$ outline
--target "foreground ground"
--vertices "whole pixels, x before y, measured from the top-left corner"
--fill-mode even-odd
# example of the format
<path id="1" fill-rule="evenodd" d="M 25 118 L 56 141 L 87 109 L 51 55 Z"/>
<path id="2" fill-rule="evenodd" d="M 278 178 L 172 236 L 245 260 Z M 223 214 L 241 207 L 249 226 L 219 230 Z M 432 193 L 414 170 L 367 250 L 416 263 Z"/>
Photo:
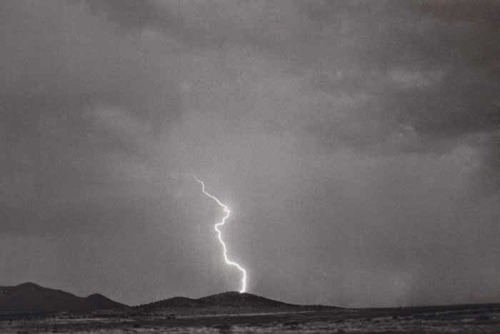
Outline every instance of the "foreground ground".
<path id="1" fill-rule="evenodd" d="M 477 305 L 475 306 L 443 307 L 434 307 L 399 309 L 343 309 L 287 313 L 233 315 L 187 316 L 170 319 L 166 316 L 151 315 L 77 316 L 60 315 L 36 319 L 21 318 L 0 320 L 0 333 L 169 333 L 362 333 L 500 333 L 500 305 Z"/>

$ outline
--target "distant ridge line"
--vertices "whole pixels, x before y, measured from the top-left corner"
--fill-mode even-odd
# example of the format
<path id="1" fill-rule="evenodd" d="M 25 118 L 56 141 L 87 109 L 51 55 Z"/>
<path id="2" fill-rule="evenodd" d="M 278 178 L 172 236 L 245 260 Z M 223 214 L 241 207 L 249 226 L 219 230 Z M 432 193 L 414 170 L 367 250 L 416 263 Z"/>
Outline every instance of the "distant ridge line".
<path id="1" fill-rule="evenodd" d="M 112 300 L 98 293 L 92 294 L 86 297 L 80 297 L 68 292 L 62 290 L 43 287 L 37 284 L 31 282 L 27 282 L 14 286 L 0 286 L 0 314 L 39 313 L 70 312 L 91 312 L 100 310 L 123 309 L 128 309 L 129 306 Z"/>
<path id="2" fill-rule="evenodd" d="M 175 297 L 144 304 L 134 307 L 136 311 L 151 312 L 171 311 L 174 313 L 178 312 L 180 313 L 191 312 L 195 310 L 201 313 L 224 313 L 224 311 L 237 313 L 244 312 L 255 312 L 272 310 L 273 311 L 296 311 L 300 310 L 339 309 L 338 307 L 317 305 L 299 305 L 287 303 L 248 293 L 241 293 L 234 291 L 230 291 L 211 295 L 195 299 L 184 297 Z"/>

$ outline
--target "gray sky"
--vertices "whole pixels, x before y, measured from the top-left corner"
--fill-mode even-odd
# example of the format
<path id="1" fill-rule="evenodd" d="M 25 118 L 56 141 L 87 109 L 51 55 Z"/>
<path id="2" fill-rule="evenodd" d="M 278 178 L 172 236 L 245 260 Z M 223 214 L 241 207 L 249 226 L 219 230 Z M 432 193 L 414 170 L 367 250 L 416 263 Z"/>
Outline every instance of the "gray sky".
<path id="1" fill-rule="evenodd" d="M 191 172 L 205 180 L 209 190 L 230 206 L 234 214 L 223 231 L 233 257 L 249 270 L 249 292 L 294 303 L 323 303 L 345 306 L 391 306 L 444 303 L 489 302 L 500 300 L 500 92 L 500 1 L 284 1 L 44 0 L 3 0 L 0 4 L 0 198 L 0 286 L 30 281 L 83 295 L 98 292 L 132 305 L 179 295 L 197 297 L 238 288 L 238 272 L 224 265 L 212 227 L 223 212 L 203 195 Z"/>

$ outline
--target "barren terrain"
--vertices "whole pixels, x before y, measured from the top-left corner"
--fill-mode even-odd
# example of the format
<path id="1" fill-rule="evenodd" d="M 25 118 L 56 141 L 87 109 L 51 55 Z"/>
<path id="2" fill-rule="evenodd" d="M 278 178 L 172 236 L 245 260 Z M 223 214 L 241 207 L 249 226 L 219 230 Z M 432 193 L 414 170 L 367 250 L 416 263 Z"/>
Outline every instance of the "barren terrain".
<path id="1" fill-rule="evenodd" d="M 131 313 L 73 315 L 63 314 L 37 318 L 27 316 L 1 320 L 0 331 L 4 333 L 168 333 L 366 333 L 500 333 L 500 305 L 493 305 L 482 305 L 383 309 L 341 309 L 302 311 L 290 311 L 266 313 L 193 315 L 175 316 L 171 314 L 157 315 L 137 314 Z"/>

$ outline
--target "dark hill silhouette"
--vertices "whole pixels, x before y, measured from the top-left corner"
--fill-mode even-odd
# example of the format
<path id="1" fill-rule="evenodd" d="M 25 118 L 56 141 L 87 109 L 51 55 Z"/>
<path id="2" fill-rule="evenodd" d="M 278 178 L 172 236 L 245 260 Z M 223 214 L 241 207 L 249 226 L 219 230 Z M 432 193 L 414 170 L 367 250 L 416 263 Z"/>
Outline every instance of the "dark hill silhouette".
<path id="1" fill-rule="evenodd" d="M 101 295 L 95 294 L 85 298 L 79 297 L 70 293 L 59 290 L 42 287 L 33 283 L 25 283 L 15 286 L 0 287 L 0 313 L 35 313 L 70 312 L 88 312 L 106 309 L 123 308 L 127 308 L 127 306 L 113 301 Z"/>
<path id="2" fill-rule="evenodd" d="M 282 302 L 273 300 L 263 297 L 248 293 L 240 293 L 235 291 L 231 291 L 212 295 L 198 299 L 198 301 L 211 305 L 224 306 L 241 306 L 262 308 L 277 307 L 296 306 Z"/>
<path id="3" fill-rule="evenodd" d="M 122 309 L 126 309 L 129 307 L 125 305 L 112 300 L 100 294 L 94 294 L 87 296 L 85 299 L 86 304 L 93 310 Z"/>
<path id="4" fill-rule="evenodd" d="M 231 291 L 212 295 L 196 299 L 181 297 L 176 297 L 155 302 L 135 307 L 136 311 L 147 313 L 164 313 L 187 314 L 203 314 L 226 313 L 250 313 L 311 310 L 332 309 L 337 307 L 313 305 L 298 305 L 290 304 L 247 293 L 242 293 Z"/>
<path id="5" fill-rule="evenodd" d="M 194 299 L 183 297 L 175 297 L 171 298 L 154 302 L 138 306 L 136 308 L 146 311 L 150 311 L 167 309 L 188 308 L 196 308 L 205 306 L 205 304 L 196 299 Z"/>

